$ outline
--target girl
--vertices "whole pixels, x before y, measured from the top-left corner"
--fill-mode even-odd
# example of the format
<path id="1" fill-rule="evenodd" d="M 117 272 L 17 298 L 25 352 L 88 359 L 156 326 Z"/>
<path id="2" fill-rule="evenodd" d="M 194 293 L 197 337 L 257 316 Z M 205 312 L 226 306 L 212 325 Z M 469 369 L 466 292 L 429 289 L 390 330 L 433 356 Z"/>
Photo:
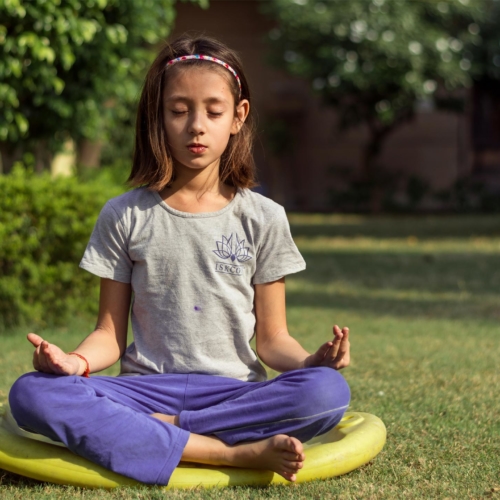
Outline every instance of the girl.
<path id="1" fill-rule="evenodd" d="M 349 403 L 349 388 L 337 370 L 349 364 L 348 328 L 333 327 L 333 338 L 310 355 L 287 332 L 285 309 L 285 275 L 303 270 L 306 266 L 291 237 L 285 213 L 279 205 L 247 189 L 254 186 L 254 167 L 251 155 L 252 125 L 249 88 L 236 53 L 211 38 L 184 36 L 162 49 L 147 75 L 139 106 L 133 167 L 129 181 L 138 188 L 108 202 L 100 214 L 80 267 L 101 277 L 100 306 L 96 329 L 70 354 L 32 333 L 27 338 L 35 347 L 33 362 L 36 372 L 21 376 L 10 392 L 11 411 L 20 426 L 62 442 L 74 452 L 109 469 L 146 483 L 165 484 L 180 460 L 208 464 L 269 469 L 294 482 L 305 458 L 302 442 L 331 429 L 339 422 Z M 270 367 L 283 373 L 270 382 L 249 343 L 255 333 L 258 357 Z M 88 377 L 121 359 L 120 377 Z M 135 342 L 126 348 L 129 309 Z"/>

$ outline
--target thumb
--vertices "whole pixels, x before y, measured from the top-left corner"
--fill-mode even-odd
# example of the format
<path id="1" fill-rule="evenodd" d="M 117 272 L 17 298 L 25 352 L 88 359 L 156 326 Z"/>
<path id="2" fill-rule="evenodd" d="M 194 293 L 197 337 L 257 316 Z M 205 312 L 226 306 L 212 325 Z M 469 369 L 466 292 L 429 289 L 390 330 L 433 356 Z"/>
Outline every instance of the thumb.
<path id="1" fill-rule="evenodd" d="M 28 341 L 35 347 L 37 347 L 43 342 L 43 338 L 38 335 L 34 333 L 29 333 L 27 336 Z"/>
<path id="2" fill-rule="evenodd" d="M 330 341 L 320 346 L 316 353 L 316 357 L 317 356 L 321 359 L 323 359 L 326 355 L 328 351 L 332 346 L 332 342 Z"/>

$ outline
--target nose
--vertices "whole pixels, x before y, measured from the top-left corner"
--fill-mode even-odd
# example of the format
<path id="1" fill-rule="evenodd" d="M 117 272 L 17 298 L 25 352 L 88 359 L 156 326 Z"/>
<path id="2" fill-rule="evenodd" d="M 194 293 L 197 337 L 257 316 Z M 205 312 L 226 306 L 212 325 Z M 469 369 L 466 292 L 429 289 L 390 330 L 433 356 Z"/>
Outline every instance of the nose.
<path id="1" fill-rule="evenodd" d="M 193 112 L 190 118 L 191 118 L 188 124 L 188 132 L 193 135 L 203 135 L 205 132 L 205 126 L 203 118 L 203 114 L 200 112 Z"/>

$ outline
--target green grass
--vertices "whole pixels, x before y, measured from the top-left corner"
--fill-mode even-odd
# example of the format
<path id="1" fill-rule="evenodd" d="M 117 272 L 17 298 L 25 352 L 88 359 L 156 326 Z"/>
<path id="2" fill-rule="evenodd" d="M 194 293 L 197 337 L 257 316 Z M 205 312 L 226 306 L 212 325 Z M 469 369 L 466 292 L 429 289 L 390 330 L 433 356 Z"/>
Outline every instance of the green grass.
<path id="1" fill-rule="evenodd" d="M 351 327 L 352 365 L 343 372 L 352 389 L 352 409 L 377 414 L 385 423 L 389 432 L 386 447 L 370 464 L 342 477 L 289 487 L 247 488 L 164 492 L 161 488 L 121 489 L 108 492 L 76 489 L 35 482 L 9 473 L 0 474 L 0 499 L 152 499 L 161 498 L 198 499 L 324 499 L 433 499 L 500 498 L 500 322 L 500 217 L 367 218 L 355 216 L 316 216 L 293 214 L 290 218 L 294 236 L 308 263 L 308 270 L 287 279 L 288 318 L 290 331 L 310 350 L 329 338 L 332 323 Z M 17 376 L 30 368 L 31 349 L 24 339 L 24 330 L 1 336 L 0 369 L 0 403 L 6 400 L 8 389 Z M 92 322 L 76 321 L 69 328 L 43 332 L 70 350 L 92 326 Z"/>

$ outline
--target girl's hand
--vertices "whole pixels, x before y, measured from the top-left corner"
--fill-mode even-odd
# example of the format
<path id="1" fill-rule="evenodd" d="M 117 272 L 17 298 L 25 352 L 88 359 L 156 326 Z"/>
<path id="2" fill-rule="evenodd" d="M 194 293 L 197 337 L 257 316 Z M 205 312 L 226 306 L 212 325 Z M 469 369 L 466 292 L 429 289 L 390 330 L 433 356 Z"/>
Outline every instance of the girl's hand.
<path id="1" fill-rule="evenodd" d="M 76 356 L 67 354 L 54 344 L 50 344 L 41 337 L 33 333 L 29 333 L 27 337 L 36 349 L 33 355 L 33 365 L 35 370 L 46 373 L 61 375 L 76 375 L 83 372 L 85 368 L 82 369 L 81 360 Z"/>
<path id="2" fill-rule="evenodd" d="M 306 359 L 304 365 L 305 367 L 320 366 L 326 366 L 334 369 L 339 370 L 349 365 L 350 359 L 349 328 L 345 327 L 341 329 L 336 325 L 333 328 L 334 339 L 322 345 L 317 351 Z"/>

